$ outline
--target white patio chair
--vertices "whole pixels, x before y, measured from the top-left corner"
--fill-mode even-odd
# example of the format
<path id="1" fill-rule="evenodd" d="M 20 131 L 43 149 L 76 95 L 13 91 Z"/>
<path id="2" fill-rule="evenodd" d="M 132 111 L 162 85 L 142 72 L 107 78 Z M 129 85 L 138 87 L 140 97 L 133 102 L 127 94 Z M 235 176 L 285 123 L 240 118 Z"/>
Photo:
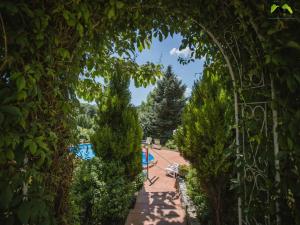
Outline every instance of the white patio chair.
<path id="1" fill-rule="evenodd" d="M 169 167 L 165 168 L 166 172 L 166 174 L 175 178 L 176 178 L 179 172 L 179 164 L 175 163 L 173 163 L 169 165 L 167 166 Z"/>
<path id="2" fill-rule="evenodd" d="M 157 149 L 161 149 L 161 147 L 162 147 L 160 143 L 160 139 L 154 139 L 154 141 L 153 148 Z"/>

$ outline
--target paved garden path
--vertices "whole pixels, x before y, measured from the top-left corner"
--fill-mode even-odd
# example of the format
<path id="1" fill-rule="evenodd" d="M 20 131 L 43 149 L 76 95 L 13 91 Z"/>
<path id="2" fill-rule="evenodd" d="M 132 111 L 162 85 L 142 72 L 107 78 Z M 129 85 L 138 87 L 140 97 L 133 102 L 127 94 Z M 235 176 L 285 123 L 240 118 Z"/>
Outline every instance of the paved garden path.
<path id="1" fill-rule="evenodd" d="M 130 212 L 127 218 L 125 225 L 186 225 L 185 216 L 185 212 L 181 205 L 179 195 L 175 187 L 175 179 L 166 175 L 164 170 L 170 162 L 181 164 L 188 164 L 177 152 L 166 150 L 151 150 L 150 152 L 157 161 L 156 165 L 149 169 L 150 173 L 149 177 L 152 179 L 152 184 L 148 181 L 145 182 L 141 191 L 139 192 L 135 206 Z"/>

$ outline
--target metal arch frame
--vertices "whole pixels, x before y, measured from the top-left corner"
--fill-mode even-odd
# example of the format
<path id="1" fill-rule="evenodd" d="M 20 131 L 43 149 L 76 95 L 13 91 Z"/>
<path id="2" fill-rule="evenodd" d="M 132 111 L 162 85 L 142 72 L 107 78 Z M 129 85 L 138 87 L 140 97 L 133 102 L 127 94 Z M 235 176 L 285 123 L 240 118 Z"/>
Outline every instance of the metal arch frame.
<path id="1" fill-rule="evenodd" d="M 202 28 L 204 32 L 206 32 L 213 41 L 218 47 L 227 65 L 232 82 L 233 86 L 234 103 L 235 119 L 235 123 L 236 149 L 236 153 L 238 160 L 240 156 L 240 141 L 239 120 L 239 109 L 238 92 L 236 78 L 231 62 L 228 55 L 227 55 L 225 50 L 222 44 L 221 43 L 213 33 L 201 23 L 195 20 L 191 20 L 195 23 L 200 27 Z M 243 221 L 242 214 L 242 199 L 239 195 L 237 202 L 238 201 L 237 206 L 238 204 L 238 225 L 242 225 Z M 238 171 L 237 176 L 238 183 L 240 183 L 240 174 Z"/>
<path id="2" fill-rule="evenodd" d="M 278 124 L 278 113 L 276 107 L 272 104 L 271 110 L 272 110 L 273 130 L 273 134 L 274 152 L 274 156 L 275 174 L 275 178 L 277 193 L 277 198 L 280 196 L 280 189 L 279 185 L 281 181 L 280 174 L 280 162 L 278 158 L 279 153 L 279 149 L 278 130 L 277 132 Z M 279 201 L 276 199 L 276 224 L 279 225 L 281 224 L 280 209 Z M 271 91 L 272 103 L 274 103 L 275 100 L 276 102 L 276 97 L 274 83 L 273 77 L 271 77 Z"/>
<path id="3" fill-rule="evenodd" d="M 265 131 L 264 137 L 267 139 L 272 137 L 268 133 L 268 126 L 267 121 L 268 110 L 268 105 L 276 100 L 274 84 L 272 75 L 270 78 L 270 85 L 267 85 L 265 80 L 266 76 L 263 70 L 259 72 L 259 79 L 255 81 L 249 76 L 243 72 L 243 65 L 238 63 L 239 62 L 235 54 L 235 51 L 240 58 L 240 52 L 239 47 L 234 35 L 229 36 L 232 38 L 226 38 L 226 31 L 224 34 L 225 45 L 229 47 L 229 52 L 231 55 L 236 65 L 235 64 L 240 80 L 240 92 L 245 91 L 253 89 L 259 89 L 264 91 L 268 95 L 268 99 L 266 101 L 258 102 L 245 102 L 239 104 L 241 111 L 242 111 L 240 115 L 242 120 L 245 118 L 244 111 L 245 113 L 245 109 L 250 107 L 251 111 L 251 117 L 255 119 L 255 112 L 258 108 L 262 111 L 263 115 L 262 122 L 261 128 L 259 132 L 261 133 Z M 279 225 L 281 224 L 280 212 L 280 205 L 278 199 L 279 194 L 280 196 L 280 187 L 278 186 L 281 180 L 280 177 L 280 163 L 278 158 L 279 150 L 278 134 L 277 130 L 278 124 L 278 116 L 277 111 L 274 105 L 275 104 L 271 104 L 272 120 L 272 132 L 273 140 L 275 173 L 276 193 L 275 205 L 276 209 L 276 224 Z M 245 142 L 245 126 L 241 127 L 243 133 L 242 138 L 242 142 L 243 156 L 245 159 L 245 149 L 246 151 Z M 254 217 L 252 223 L 246 215 L 244 220 L 242 220 L 245 225 L 260 224 Z M 268 206 L 270 202 L 270 195 L 269 190 L 265 189 L 261 189 L 257 186 L 256 186 L 257 190 L 265 191 L 267 202 Z M 271 224 L 270 214 L 265 214 L 264 218 L 265 218 L 264 224 L 268 225 Z M 258 176 L 267 177 L 268 172 L 266 171 L 258 171 Z M 256 48 L 255 52 L 256 58 L 260 58 L 260 54 Z M 256 152 L 253 158 L 255 164 L 255 159 L 259 146 L 257 146 Z M 269 151 L 267 142 L 266 141 L 265 152 Z M 245 203 L 246 196 L 246 192 L 247 188 L 245 187 L 244 199 Z M 250 142 L 250 150 L 253 150 L 253 147 Z M 266 164 L 265 167 L 267 170 L 268 164 L 266 160 L 265 160 Z M 247 173 L 245 165 L 244 170 L 244 174 Z M 235 48 L 234 51 L 231 46 L 233 44 Z M 256 179 L 254 185 L 257 185 Z M 251 194 L 250 199 L 249 205 L 251 202 Z M 256 168 L 260 167 L 257 164 Z M 239 219 L 239 225 L 240 223 L 240 217 Z M 249 133 L 246 134 L 249 136 Z M 230 40 L 231 42 L 227 41 Z"/>
<path id="4" fill-rule="evenodd" d="M 269 190 L 264 187 L 258 180 L 264 180 L 268 177 L 267 172 L 269 165 L 267 161 L 265 161 L 259 157 L 259 153 L 263 150 L 266 154 L 268 151 L 268 147 L 267 142 L 264 146 L 258 141 L 253 141 L 249 140 L 251 131 L 245 123 L 242 127 L 242 140 L 243 158 L 245 162 L 243 176 L 244 174 L 243 187 L 244 195 L 243 197 L 245 208 L 250 208 L 255 196 L 253 194 L 258 193 L 265 196 L 265 204 L 269 206 L 270 200 L 270 195 Z M 254 122 L 258 124 L 259 128 L 255 134 L 267 138 L 268 136 L 268 123 L 267 119 L 268 109 L 268 101 L 259 102 L 243 103 L 240 104 L 242 113 L 241 114 L 243 120 Z M 260 224 L 255 217 L 251 217 L 245 215 L 243 222 L 244 225 Z M 271 223 L 270 215 L 266 214 L 264 216 L 264 225 L 270 225 Z"/>
<path id="5" fill-rule="evenodd" d="M 195 23 L 209 36 L 218 47 L 227 65 L 229 73 L 231 77 L 233 88 L 235 119 L 235 130 L 236 150 L 236 154 L 238 161 L 241 157 L 245 157 L 245 152 L 246 148 L 245 143 L 245 127 L 240 128 L 241 123 L 240 120 L 245 117 L 245 108 L 251 108 L 252 119 L 255 118 L 255 112 L 259 109 L 263 112 L 262 125 L 259 132 L 262 133 L 264 132 L 265 138 L 268 138 L 267 109 L 270 101 L 250 102 L 239 103 L 239 98 L 240 92 L 247 90 L 256 89 L 269 88 L 265 81 L 265 75 L 263 71 L 261 71 L 258 81 L 253 80 L 252 77 L 246 77 L 243 70 L 243 65 L 239 61 L 240 56 L 241 58 L 239 47 L 237 41 L 230 31 L 224 32 L 224 38 L 223 43 L 205 26 L 201 23 L 195 20 L 191 20 Z M 278 118 L 276 109 L 272 105 L 271 109 L 273 116 L 273 137 L 275 161 L 275 167 L 276 173 L 275 180 L 277 184 L 280 183 L 279 163 L 278 156 L 279 149 L 277 128 L 278 124 Z M 256 218 L 248 218 L 247 215 L 243 216 L 242 209 L 242 200 L 241 196 L 238 196 L 238 225 L 244 225 L 261 224 Z M 252 190 L 252 194 L 255 187 L 260 191 L 264 191 L 268 200 L 269 200 L 270 196 L 269 190 L 259 187 L 257 181 L 258 177 L 266 178 L 267 174 L 265 170 L 260 170 L 254 177 L 254 182 Z M 276 209 L 277 213 L 276 218 L 276 224 L 280 225 L 279 209 L 280 209 L 279 203 L 276 199 Z M 271 95 L 270 100 L 275 101 L 275 93 L 272 78 L 271 81 Z M 265 215 L 264 224 L 266 225 L 270 225 L 271 223 L 270 215 Z M 233 71 L 233 66 L 228 55 L 230 54 L 233 61 L 237 74 Z M 241 186 L 241 175 L 239 171 L 237 174 L 237 180 Z M 242 130 L 242 145 L 240 145 L 240 133 Z M 246 174 L 248 168 L 244 167 L 244 174 Z M 256 156 L 259 146 L 256 146 Z M 247 198 L 245 190 L 244 199 Z M 250 193 L 250 205 L 252 197 Z M 268 151 L 266 143 L 265 150 Z M 278 188 L 278 195 L 280 194 L 280 190 Z M 229 34 L 229 39 L 225 36 Z M 243 154 L 241 154 L 241 146 L 242 148 Z M 267 169 L 268 164 L 264 165 Z M 253 146 L 249 147 L 253 150 Z M 239 78 L 239 83 L 236 79 Z M 238 90 L 238 84 L 240 85 Z"/>
<path id="6" fill-rule="evenodd" d="M 249 140 L 250 136 L 249 126 L 244 122 L 247 120 L 259 125 L 258 130 L 254 130 L 256 135 L 263 135 L 266 140 L 268 139 L 268 129 L 267 110 L 269 101 L 268 100 L 248 102 L 244 99 L 241 99 L 241 103 L 239 103 L 239 109 L 241 110 L 240 117 L 240 131 L 242 135 L 241 139 L 242 157 L 244 163 L 243 176 L 243 180 L 239 179 L 243 194 L 243 206 L 246 210 L 251 208 L 251 204 L 253 201 L 253 195 L 257 194 L 261 200 L 262 197 L 266 201 L 266 205 L 269 205 L 270 201 L 270 192 L 264 183 L 258 182 L 258 179 L 263 180 L 268 177 L 268 162 L 260 157 L 261 151 L 268 152 L 268 148 L 267 141 L 264 147 L 259 142 L 255 145 Z M 239 79 L 240 91 L 239 95 L 242 97 L 244 91 L 254 90 L 253 89 L 266 91 L 268 88 L 265 81 L 265 76 L 262 70 L 258 75 L 254 76 L 243 71 L 243 65 L 238 61 L 241 59 L 240 50 L 232 28 L 232 30 L 231 30 L 224 33 L 224 41 L 235 64 Z M 267 212 L 262 214 L 264 214 L 263 219 L 259 219 L 254 216 L 250 216 L 246 213 L 242 218 L 239 218 L 239 224 L 249 225 L 258 224 L 271 225 L 271 217 Z M 256 57 L 259 58 L 259 54 L 256 49 Z M 262 115 L 255 115 L 259 110 Z M 229 38 L 225 36 L 228 32 L 230 34 Z M 245 112 L 250 110 L 250 114 Z"/>

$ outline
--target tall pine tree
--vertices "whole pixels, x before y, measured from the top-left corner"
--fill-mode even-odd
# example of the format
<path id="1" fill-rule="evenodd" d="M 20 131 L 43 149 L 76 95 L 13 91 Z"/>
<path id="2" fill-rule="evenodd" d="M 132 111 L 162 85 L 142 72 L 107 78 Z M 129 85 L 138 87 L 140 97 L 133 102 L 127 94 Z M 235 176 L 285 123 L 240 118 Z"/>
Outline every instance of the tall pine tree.
<path id="1" fill-rule="evenodd" d="M 181 122 L 181 115 L 186 99 L 184 95 L 186 88 L 173 72 L 171 66 L 168 66 L 166 71 L 162 80 L 158 81 L 157 86 L 154 97 L 153 106 L 154 115 L 153 124 L 153 136 L 160 138 L 162 143 L 164 143 L 172 136 L 173 130 L 175 130 Z"/>

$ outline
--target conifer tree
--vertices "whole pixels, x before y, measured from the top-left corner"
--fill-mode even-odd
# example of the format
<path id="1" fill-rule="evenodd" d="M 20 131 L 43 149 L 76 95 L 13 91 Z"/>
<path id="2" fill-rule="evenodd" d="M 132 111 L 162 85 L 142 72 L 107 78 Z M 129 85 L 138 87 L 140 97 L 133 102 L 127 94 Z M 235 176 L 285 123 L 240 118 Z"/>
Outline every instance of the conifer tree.
<path id="1" fill-rule="evenodd" d="M 107 87 L 103 96 L 98 104 L 99 106 L 95 134 L 92 140 L 94 147 L 96 156 L 97 156 L 108 162 L 112 161 L 121 163 L 119 164 L 125 167 L 125 174 L 123 175 L 133 180 L 137 174 L 141 172 L 141 145 L 140 147 L 142 132 L 138 120 L 136 109 L 130 104 L 130 94 L 129 89 L 130 77 L 125 71 L 123 74 L 123 67 L 116 63 L 116 71 L 111 77 Z"/>
<path id="2" fill-rule="evenodd" d="M 164 143 L 171 137 L 173 132 L 181 122 L 181 116 L 186 99 L 184 95 L 186 88 L 182 83 L 176 76 L 172 70 L 172 66 L 168 66 L 163 78 L 157 84 L 156 92 L 154 96 L 154 102 L 153 109 L 155 114 L 153 124 L 154 128 L 154 132 L 153 136 L 159 137 L 162 143 Z"/>
<path id="3" fill-rule="evenodd" d="M 71 206 L 74 212 L 72 216 L 73 224 L 100 224 L 111 225 L 124 224 L 124 220 L 128 213 L 135 192 L 140 188 L 141 180 L 139 175 L 142 169 L 141 138 L 142 132 L 138 122 L 138 116 L 136 110 L 130 103 L 130 94 L 129 90 L 130 76 L 125 67 L 116 62 L 114 72 L 110 77 L 107 83 L 103 94 L 98 101 L 98 112 L 95 121 L 96 125 L 95 132 L 91 139 L 94 149 L 96 157 L 89 161 L 82 161 L 75 172 L 75 177 L 71 193 Z"/>
<path id="4" fill-rule="evenodd" d="M 232 168 L 234 156 L 234 152 L 232 144 L 234 138 L 232 130 L 233 118 L 233 114 L 231 105 L 232 101 L 228 91 L 223 87 L 226 87 L 225 82 L 217 72 L 222 73 L 222 67 L 214 73 L 210 73 L 210 69 L 214 69 L 212 64 L 204 73 L 203 78 L 194 85 L 191 98 L 183 113 L 183 119 L 181 128 L 176 132 L 175 139 L 182 155 L 191 162 L 192 167 L 196 169 L 201 192 L 207 196 L 212 212 L 215 225 L 226 224 L 232 224 L 231 218 L 225 215 L 232 215 L 231 209 L 225 207 L 233 199 L 231 191 L 229 189 L 230 180 L 232 175 Z"/>

